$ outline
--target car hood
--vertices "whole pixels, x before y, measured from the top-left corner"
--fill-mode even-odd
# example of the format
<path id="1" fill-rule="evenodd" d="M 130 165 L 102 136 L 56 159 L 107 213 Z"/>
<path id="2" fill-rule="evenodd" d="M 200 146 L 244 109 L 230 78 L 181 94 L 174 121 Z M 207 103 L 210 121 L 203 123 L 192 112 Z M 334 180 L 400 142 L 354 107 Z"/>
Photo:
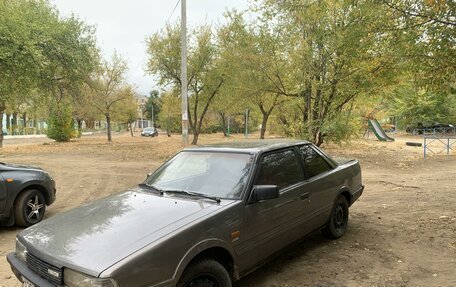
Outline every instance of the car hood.
<path id="1" fill-rule="evenodd" d="M 159 196 L 148 190 L 137 188 L 89 203 L 50 218 L 24 230 L 18 236 L 20 241 L 25 244 L 29 252 L 45 261 L 58 267 L 69 267 L 97 277 L 102 271 L 138 250 L 179 229 L 197 219 L 219 210 L 234 201 L 224 200 L 219 204 L 210 200 L 205 199 Z"/>
<path id="2" fill-rule="evenodd" d="M 27 170 L 38 171 L 42 172 L 44 170 L 41 168 L 36 166 L 26 165 L 22 165 L 7 163 L 0 162 L 0 169 L 5 170 Z"/>

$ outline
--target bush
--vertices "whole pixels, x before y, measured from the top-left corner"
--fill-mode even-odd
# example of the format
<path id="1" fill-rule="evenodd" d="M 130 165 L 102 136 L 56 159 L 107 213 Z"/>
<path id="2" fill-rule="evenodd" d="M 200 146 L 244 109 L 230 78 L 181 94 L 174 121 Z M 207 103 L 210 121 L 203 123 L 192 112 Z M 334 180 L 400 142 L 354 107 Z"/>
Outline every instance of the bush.
<path id="1" fill-rule="evenodd" d="M 66 142 L 73 138 L 77 136 L 77 132 L 74 127 L 74 122 L 71 111 L 68 107 L 57 106 L 52 109 L 49 117 L 47 122 L 48 126 L 46 134 L 50 138 L 55 140 L 59 142 Z"/>

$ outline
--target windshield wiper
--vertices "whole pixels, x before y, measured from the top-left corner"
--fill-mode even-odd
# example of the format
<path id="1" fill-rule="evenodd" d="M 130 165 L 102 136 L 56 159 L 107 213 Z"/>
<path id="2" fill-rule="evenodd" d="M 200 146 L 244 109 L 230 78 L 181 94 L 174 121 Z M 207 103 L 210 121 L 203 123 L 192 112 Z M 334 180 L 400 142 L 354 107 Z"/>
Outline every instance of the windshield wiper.
<path id="1" fill-rule="evenodd" d="M 160 195 L 163 195 L 164 193 L 164 191 L 153 185 L 149 185 L 145 183 L 140 183 L 139 186 L 141 187 L 145 187 L 149 189 L 152 189 L 158 192 L 159 192 Z"/>
<path id="2" fill-rule="evenodd" d="M 163 190 L 163 192 L 170 193 L 182 194 L 191 196 L 195 196 L 199 197 L 213 200 L 217 202 L 218 204 L 221 201 L 219 197 L 212 196 L 201 193 L 194 192 L 183 190 Z"/>

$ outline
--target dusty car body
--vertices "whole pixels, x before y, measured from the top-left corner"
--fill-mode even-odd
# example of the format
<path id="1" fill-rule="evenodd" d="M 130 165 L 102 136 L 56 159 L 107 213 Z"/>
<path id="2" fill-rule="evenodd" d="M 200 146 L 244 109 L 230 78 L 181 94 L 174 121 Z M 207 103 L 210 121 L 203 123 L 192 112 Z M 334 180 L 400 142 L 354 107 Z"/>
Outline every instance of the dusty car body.
<path id="1" fill-rule="evenodd" d="M 137 187 L 82 206 L 46 220 L 19 233 L 16 240 L 16 251 L 6 256 L 16 276 L 28 286 L 214 286 L 225 287 L 265 262 L 273 254 L 311 232 L 321 229 L 330 237 L 337 238 L 344 234 L 348 223 L 348 208 L 363 192 L 360 167 L 356 159 L 341 164 L 337 163 L 312 144 L 304 141 L 260 141 L 187 148 L 160 167 L 142 184 Z M 89 285 L 77 285 L 84 281 Z"/>
<path id="2" fill-rule="evenodd" d="M 29 226 L 42 220 L 47 206 L 51 205 L 54 201 L 56 192 L 54 180 L 50 177 L 48 173 L 37 167 L 29 166 L 0 163 L 0 224 L 10 226 L 15 224 L 23 226 Z"/>

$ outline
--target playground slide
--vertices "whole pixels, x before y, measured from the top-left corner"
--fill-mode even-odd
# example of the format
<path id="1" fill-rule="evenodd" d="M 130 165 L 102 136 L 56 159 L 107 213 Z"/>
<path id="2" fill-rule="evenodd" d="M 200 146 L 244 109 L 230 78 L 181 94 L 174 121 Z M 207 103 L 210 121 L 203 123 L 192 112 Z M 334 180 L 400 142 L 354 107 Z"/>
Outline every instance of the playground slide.
<path id="1" fill-rule="evenodd" d="M 394 138 L 389 137 L 385 132 L 377 120 L 370 120 L 369 118 L 368 123 L 369 127 L 374 133 L 378 139 L 378 140 L 383 141 L 394 141 Z"/>

